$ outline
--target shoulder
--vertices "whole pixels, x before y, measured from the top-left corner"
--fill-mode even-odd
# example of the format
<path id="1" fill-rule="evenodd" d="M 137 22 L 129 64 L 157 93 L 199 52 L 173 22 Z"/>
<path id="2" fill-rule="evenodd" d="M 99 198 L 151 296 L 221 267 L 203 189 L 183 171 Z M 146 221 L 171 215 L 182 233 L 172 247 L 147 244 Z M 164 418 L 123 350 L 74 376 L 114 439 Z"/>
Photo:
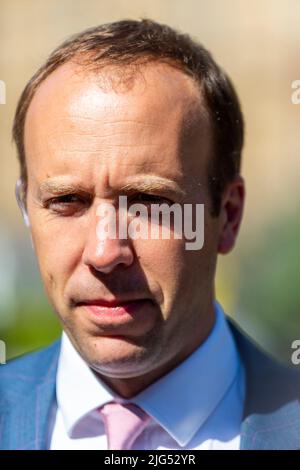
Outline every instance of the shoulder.
<path id="1" fill-rule="evenodd" d="M 229 320 L 229 324 L 238 348 L 240 356 L 246 372 L 246 385 L 247 403 L 252 412 L 254 407 L 256 412 L 269 412 L 290 402 L 300 400 L 300 371 L 294 367 L 280 362 L 272 357 L 258 345 L 231 320 Z"/>
<path id="2" fill-rule="evenodd" d="M 23 395 L 30 389 L 42 382 L 53 379 L 53 373 L 55 373 L 60 349 L 60 340 L 57 341 L 42 349 L 32 352 L 11 360 L 6 364 L 0 366 L 0 402 L 6 401 L 18 396 Z"/>

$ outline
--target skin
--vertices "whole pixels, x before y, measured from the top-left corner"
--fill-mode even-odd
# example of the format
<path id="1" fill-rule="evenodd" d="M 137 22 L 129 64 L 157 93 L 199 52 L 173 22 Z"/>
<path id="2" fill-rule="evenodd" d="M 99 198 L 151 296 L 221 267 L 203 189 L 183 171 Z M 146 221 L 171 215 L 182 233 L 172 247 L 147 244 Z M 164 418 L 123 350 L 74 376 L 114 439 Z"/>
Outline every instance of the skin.
<path id="1" fill-rule="evenodd" d="M 47 295 L 73 345 L 95 373 L 120 395 L 128 398 L 133 396 L 183 361 L 206 339 L 214 324 L 214 282 L 217 254 L 229 252 L 233 248 L 241 220 L 244 197 L 244 183 L 240 176 L 231 182 L 224 193 L 219 217 L 212 217 L 209 191 L 206 183 L 208 162 L 212 155 L 212 139 L 209 118 L 197 86 L 191 78 L 167 64 L 152 63 L 144 66 L 140 72 L 131 74 L 126 83 L 121 82 L 119 72 L 104 68 L 100 75 L 83 70 L 69 62 L 57 69 L 41 84 L 30 105 L 25 122 L 25 146 L 28 175 L 27 205 L 32 238 Z M 203 249 L 196 251 L 185 250 L 185 239 L 104 239 L 100 242 L 96 233 L 98 205 L 104 202 L 116 203 L 119 195 L 127 195 L 131 202 L 153 203 L 149 193 L 159 199 L 153 202 L 203 203 L 205 207 L 205 239 Z M 78 303 L 88 299 L 105 299 L 109 301 L 125 297 L 129 299 L 146 299 L 143 309 L 123 320 L 103 323 Z"/>

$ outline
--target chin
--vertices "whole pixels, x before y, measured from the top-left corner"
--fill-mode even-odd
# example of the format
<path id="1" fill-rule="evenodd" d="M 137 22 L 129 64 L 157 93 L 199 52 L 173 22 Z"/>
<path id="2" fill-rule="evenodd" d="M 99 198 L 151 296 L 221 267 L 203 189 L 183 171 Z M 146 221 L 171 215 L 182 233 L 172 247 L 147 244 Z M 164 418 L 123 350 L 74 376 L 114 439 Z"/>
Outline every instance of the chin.
<path id="1" fill-rule="evenodd" d="M 102 374 L 112 377 L 133 377 L 139 374 L 145 373 L 145 371 L 149 365 L 149 351 L 145 348 L 137 345 L 124 337 L 112 336 L 94 338 L 79 347 L 80 354 L 88 365 L 96 372 Z"/>

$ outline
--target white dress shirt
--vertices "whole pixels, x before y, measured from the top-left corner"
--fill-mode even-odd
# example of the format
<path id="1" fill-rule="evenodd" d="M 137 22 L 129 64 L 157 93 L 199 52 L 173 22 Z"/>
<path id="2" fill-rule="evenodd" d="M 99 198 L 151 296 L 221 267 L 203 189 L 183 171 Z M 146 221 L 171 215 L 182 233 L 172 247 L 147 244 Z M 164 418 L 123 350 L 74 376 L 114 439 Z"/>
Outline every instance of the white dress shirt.
<path id="1" fill-rule="evenodd" d="M 221 306 L 215 302 L 216 319 L 214 326 L 209 336 L 191 355 L 175 368 L 134 397 L 126 401 L 135 403 L 145 410 L 151 417 L 146 428 L 136 440 L 133 449 L 157 450 L 204 449 L 239 449 L 245 390 L 245 373 L 236 346 Z M 98 408 L 113 399 L 122 402 L 127 402 L 117 395 L 94 374 L 72 345 L 66 334 L 63 333 L 57 373 L 56 388 L 58 406 L 49 429 L 49 449 L 57 449 L 82 450 L 86 449 L 97 450 L 107 450 L 107 440 L 103 423 Z"/>

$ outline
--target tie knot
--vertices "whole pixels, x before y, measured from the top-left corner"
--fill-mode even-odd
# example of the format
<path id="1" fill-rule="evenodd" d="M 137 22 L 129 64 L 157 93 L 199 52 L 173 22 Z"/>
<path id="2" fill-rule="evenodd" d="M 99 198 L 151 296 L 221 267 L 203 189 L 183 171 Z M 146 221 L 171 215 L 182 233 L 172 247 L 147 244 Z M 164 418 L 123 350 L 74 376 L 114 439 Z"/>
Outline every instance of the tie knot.
<path id="1" fill-rule="evenodd" d="M 124 404 L 113 402 L 109 402 L 101 407 L 99 411 L 103 418 L 108 442 L 108 450 L 129 450 L 137 438 L 142 432 L 146 426 L 150 417 L 138 406 L 132 403 L 124 403 Z"/>

